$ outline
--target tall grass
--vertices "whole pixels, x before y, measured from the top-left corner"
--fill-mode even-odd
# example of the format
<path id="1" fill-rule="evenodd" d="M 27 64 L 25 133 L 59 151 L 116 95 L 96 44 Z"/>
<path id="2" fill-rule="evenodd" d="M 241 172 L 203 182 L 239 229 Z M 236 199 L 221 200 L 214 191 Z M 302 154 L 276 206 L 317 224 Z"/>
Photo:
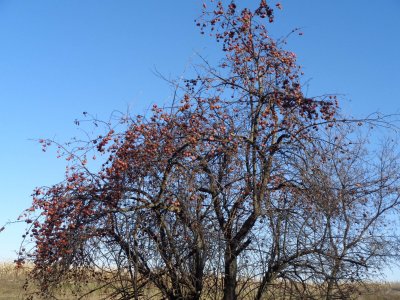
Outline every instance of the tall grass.
<path id="1" fill-rule="evenodd" d="M 0 263 L 0 299 L 14 300 L 19 299 L 26 299 L 30 295 L 34 295 L 35 289 L 32 285 L 28 285 L 27 289 L 24 287 L 28 279 L 28 274 L 31 268 L 29 265 L 22 268 L 16 268 L 15 264 L 11 263 Z M 71 285 L 69 283 L 65 283 L 63 288 L 59 292 L 56 299 L 71 300 L 80 298 L 70 288 Z M 100 291 L 94 293 L 82 298 L 82 299 L 87 300 L 96 300 L 107 299 L 105 295 Z M 88 290 L 91 288 L 96 287 L 96 283 L 90 283 L 90 286 L 88 286 Z M 80 291 L 82 296 L 83 295 L 88 292 L 85 288 Z M 36 296 L 33 296 L 33 299 L 42 299 Z"/>
<path id="2" fill-rule="evenodd" d="M 27 277 L 28 267 L 21 269 L 16 269 L 14 263 L 0 263 L 0 299 L 23 299 L 24 293 L 23 286 Z"/>
<path id="3" fill-rule="evenodd" d="M 0 263 L 0 299 L 14 300 L 19 299 L 24 299 L 29 294 L 33 292 L 33 290 L 25 291 L 23 287 L 26 281 L 30 266 L 26 266 L 21 269 L 16 269 L 14 264 L 10 263 Z M 357 297 L 357 300 L 400 300 L 400 282 L 393 282 L 391 283 L 377 283 L 368 285 L 368 291 L 365 291 Z M 79 298 L 68 291 L 68 285 L 66 282 L 64 291 L 60 291 L 60 295 L 57 299 L 77 299 Z M 107 295 L 99 291 L 82 299 L 93 300 L 107 299 Z M 94 287 L 95 283 L 91 283 L 92 287 Z M 157 300 L 155 296 L 150 298 Z M 37 300 L 41 298 L 33 298 Z M 266 300 L 269 298 L 266 295 Z M 203 299 L 206 300 L 207 296 Z"/>

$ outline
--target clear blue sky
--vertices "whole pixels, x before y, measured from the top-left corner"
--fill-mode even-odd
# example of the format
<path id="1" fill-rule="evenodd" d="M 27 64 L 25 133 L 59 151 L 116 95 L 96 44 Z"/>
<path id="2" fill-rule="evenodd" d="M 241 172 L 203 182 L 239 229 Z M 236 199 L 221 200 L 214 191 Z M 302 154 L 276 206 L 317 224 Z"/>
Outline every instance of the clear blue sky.
<path id="1" fill-rule="evenodd" d="M 80 133 L 72 122 L 85 111 L 106 119 L 114 109 L 124 111 L 129 107 L 132 112 L 141 113 L 152 103 L 167 103 L 171 96 L 171 91 L 167 84 L 153 74 L 155 68 L 168 77 L 180 77 L 198 52 L 213 60 L 220 55 L 209 39 L 200 35 L 193 21 L 200 14 L 201 0 L 148 1 L 115 0 L 0 0 L 0 123 L 1 146 L 0 151 L 0 200 L 1 204 L 0 225 L 17 217 L 20 212 L 30 204 L 30 193 L 35 186 L 48 185 L 61 181 L 64 171 L 64 163 L 51 154 L 43 154 L 38 144 L 29 139 L 48 137 L 63 141 Z M 360 116 L 379 110 L 385 113 L 399 112 L 400 105 L 400 0 L 340 0 L 332 1 L 310 0 L 282 0 L 283 11 L 277 11 L 277 21 L 270 30 L 277 38 L 300 26 L 305 35 L 292 37 L 287 48 L 297 53 L 309 81 L 309 96 L 327 93 L 343 93 L 342 105 L 346 112 Z M 23 227 L 14 225 L 0 235 L 0 260 L 11 260 L 15 258 L 14 251 L 18 248 Z M 400 280 L 400 272 L 390 278 Z M 239 1 L 254 5 L 257 1 Z"/>

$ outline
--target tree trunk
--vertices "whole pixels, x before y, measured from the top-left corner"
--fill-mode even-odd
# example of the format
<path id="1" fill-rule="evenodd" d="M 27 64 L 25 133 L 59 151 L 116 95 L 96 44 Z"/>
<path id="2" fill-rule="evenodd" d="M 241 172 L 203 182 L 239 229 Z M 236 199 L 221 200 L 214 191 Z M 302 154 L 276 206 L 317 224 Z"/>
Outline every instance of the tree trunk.
<path id="1" fill-rule="evenodd" d="M 225 262 L 224 287 L 224 291 L 223 300 L 236 300 L 237 298 L 236 292 L 237 282 L 237 258 L 235 254 L 234 253 L 234 249 L 232 249 L 231 245 L 228 244 L 225 251 L 225 256 L 224 258 Z"/>

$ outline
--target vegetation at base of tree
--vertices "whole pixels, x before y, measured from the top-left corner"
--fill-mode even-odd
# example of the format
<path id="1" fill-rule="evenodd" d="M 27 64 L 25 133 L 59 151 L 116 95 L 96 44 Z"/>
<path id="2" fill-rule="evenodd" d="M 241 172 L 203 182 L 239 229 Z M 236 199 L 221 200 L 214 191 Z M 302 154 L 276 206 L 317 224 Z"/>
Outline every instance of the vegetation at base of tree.
<path id="1" fill-rule="evenodd" d="M 0 299 L 15 300 L 26 298 L 29 294 L 33 293 L 35 289 L 27 290 L 23 288 L 31 268 L 27 266 L 21 269 L 17 269 L 13 263 L 2 263 L 0 266 Z M 380 299 L 393 300 L 400 299 L 400 284 L 395 282 L 388 282 L 386 283 L 368 283 L 362 290 L 361 295 L 354 295 L 355 299 L 360 300 L 371 300 Z M 72 285 L 64 283 L 60 289 L 56 294 L 56 299 L 77 299 L 81 297 L 85 294 L 85 291 L 75 294 L 69 289 Z M 98 290 L 82 298 L 84 300 L 100 300 L 107 299 L 108 295 L 107 291 Z M 153 290 L 148 291 L 148 294 L 158 295 L 159 291 Z M 93 282 L 92 288 L 100 287 L 100 283 Z M 151 299 L 161 299 L 161 296 L 156 296 Z M 34 299 L 44 299 L 35 297 Z"/>

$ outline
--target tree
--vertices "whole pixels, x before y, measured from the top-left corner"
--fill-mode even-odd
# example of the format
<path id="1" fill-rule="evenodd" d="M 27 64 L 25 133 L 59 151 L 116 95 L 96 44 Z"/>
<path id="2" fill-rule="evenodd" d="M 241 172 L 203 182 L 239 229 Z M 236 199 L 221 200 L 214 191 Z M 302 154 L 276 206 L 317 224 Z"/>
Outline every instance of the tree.
<path id="1" fill-rule="evenodd" d="M 297 161 L 295 168 L 297 175 L 292 177 L 291 183 L 274 195 L 274 207 L 266 216 L 268 229 L 262 228 L 256 236 L 257 242 L 250 256 L 255 257 L 254 264 L 259 266 L 261 260 L 263 268 L 259 273 L 251 273 L 263 278 L 258 280 L 257 300 L 261 298 L 267 286 L 271 288 L 275 278 L 276 288 L 272 289 L 271 298 L 291 295 L 308 299 L 348 299 L 356 296 L 355 291 L 360 288 L 380 271 L 398 256 L 399 239 L 395 223 L 399 201 L 399 176 L 397 172 L 399 159 L 393 142 L 386 142 L 381 149 L 371 152 L 366 147 L 366 139 L 357 139 L 350 134 L 354 132 L 354 125 L 341 123 L 325 131 L 322 142 L 316 139 L 305 148 L 302 154 L 296 153 L 296 158 L 291 161 Z"/>
<path id="2" fill-rule="evenodd" d="M 356 147 L 349 147 L 344 141 L 351 136 L 341 131 L 351 121 L 339 119 L 336 96 L 306 97 L 302 91 L 299 68 L 296 64 L 295 54 L 281 49 L 282 45 L 270 37 L 263 20 L 273 22 L 273 9 L 263 0 L 255 10 L 237 8 L 233 1 L 225 7 L 222 2 L 212 3 L 210 12 L 206 7 L 197 24 L 203 33 L 210 32 L 221 45 L 225 56 L 217 69 L 206 63 L 195 77 L 178 86 L 176 103 L 168 108 L 153 107 L 151 116 L 123 117 L 120 122 L 126 126 L 120 131 L 110 127 L 105 135 L 95 137 L 74 147 L 57 144 L 61 155 L 69 161 L 65 181 L 50 187 L 35 189 L 32 207 L 27 211 L 26 220 L 31 226 L 28 233 L 35 243 L 33 250 L 25 254 L 35 265 L 30 277 L 38 284 L 41 296 L 48 296 L 67 279 L 79 283 L 90 275 L 111 291 L 109 296 L 118 299 L 136 299 L 150 297 L 149 290 L 156 290 L 166 299 L 198 299 L 205 297 L 228 300 L 242 298 L 261 299 L 277 286 L 281 293 L 315 297 L 319 293 L 330 299 L 335 295 L 349 296 L 343 284 L 348 280 L 361 280 L 369 274 L 359 274 L 367 267 L 373 267 L 393 253 L 388 245 L 395 245 L 379 224 L 398 207 L 398 178 L 394 171 L 397 157 L 390 163 L 382 156 L 380 171 L 364 164 L 365 154 Z M 88 168 L 88 160 L 93 151 L 106 160 L 98 172 Z M 43 139 L 43 147 L 56 142 Z M 317 284 L 321 289 L 312 288 L 311 283 Z"/>

